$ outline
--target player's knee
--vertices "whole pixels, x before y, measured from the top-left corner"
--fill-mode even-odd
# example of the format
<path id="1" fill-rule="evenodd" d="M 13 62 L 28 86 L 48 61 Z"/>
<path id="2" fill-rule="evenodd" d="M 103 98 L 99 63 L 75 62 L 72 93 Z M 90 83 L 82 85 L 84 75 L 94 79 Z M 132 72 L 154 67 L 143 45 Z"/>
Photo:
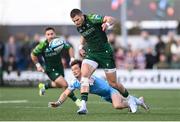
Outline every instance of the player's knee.
<path id="1" fill-rule="evenodd" d="M 68 86 L 67 82 L 65 82 L 55 81 L 55 83 L 57 87 L 64 88 L 64 89 L 68 87 Z"/>
<path id="2" fill-rule="evenodd" d="M 89 86 L 89 78 L 87 77 L 82 77 L 81 80 L 81 86 Z"/>
<path id="3" fill-rule="evenodd" d="M 109 82 L 109 83 L 113 88 L 117 88 L 117 84 L 114 80 L 113 82 Z"/>

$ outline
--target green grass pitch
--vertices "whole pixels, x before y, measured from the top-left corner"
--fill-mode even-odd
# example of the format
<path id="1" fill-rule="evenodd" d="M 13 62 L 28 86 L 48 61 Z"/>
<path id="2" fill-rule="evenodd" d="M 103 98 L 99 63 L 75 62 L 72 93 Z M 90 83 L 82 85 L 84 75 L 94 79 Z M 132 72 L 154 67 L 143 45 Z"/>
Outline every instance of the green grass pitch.
<path id="1" fill-rule="evenodd" d="M 138 112 L 134 114 L 128 113 L 128 109 L 120 110 L 114 110 L 110 103 L 105 102 L 97 96 L 93 95 L 89 95 L 88 107 L 88 111 L 89 111 L 87 115 L 78 115 L 76 112 L 78 108 L 77 108 L 73 102 L 69 99 L 60 107 L 55 109 L 47 107 L 48 101 L 56 101 L 62 91 L 58 89 L 50 89 L 47 91 L 45 96 L 39 97 L 37 88 L 24 88 L 4 87 L 0 87 L 0 121 L 9 121 L 13 120 L 20 121 L 29 121 L 27 120 L 36 121 L 36 120 L 43 121 L 72 121 L 113 121 L 126 121 L 124 120 L 131 121 L 173 121 L 180 120 L 180 90 L 130 90 L 130 94 L 138 96 L 144 96 L 146 101 L 150 106 L 150 112 L 145 112 L 141 107 Z M 79 94 L 79 91 L 76 91 L 76 94 Z"/>

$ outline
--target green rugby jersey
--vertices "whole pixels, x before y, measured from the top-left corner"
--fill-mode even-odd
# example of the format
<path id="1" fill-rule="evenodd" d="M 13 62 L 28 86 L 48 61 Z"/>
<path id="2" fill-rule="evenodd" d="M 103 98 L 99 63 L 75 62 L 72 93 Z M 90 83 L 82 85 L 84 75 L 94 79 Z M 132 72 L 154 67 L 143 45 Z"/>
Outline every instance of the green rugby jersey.
<path id="1" fill-rule="evenodd" d="M 85 19 L 85 20 L 82 26 L 77 28 L 78 32 L 86 39 L 87 45 L 86 44 L 87 48 L 87 51 L 90 52 L 102 52 L 108 49 L 110 49 L 110 43 L 109 45 L 108 40 L 105 32 L 101 30 L 103 29 L 102 28 L 101 26 L 103 22 L 103 18 L 105 17 L 99 15 L 93 14 L 87 14 L 89 15 L 84 15 Z"/>
<path id="2" fill-rule="evenodd" d="M 55 51 L 49 46 L 49 42 L 46 40 L 41 42 L 33 49 L 32 53 L 36 56 L 40 56 L 39 55 L 43 56 L 45 63 L 46 70 L 50 70 L 52 68 L 62 68 L 61 55 L 61 51 Z M 62 48 L 69 49 L 71 47 L 68 43 L 64 43 L 64 47 Z"/>

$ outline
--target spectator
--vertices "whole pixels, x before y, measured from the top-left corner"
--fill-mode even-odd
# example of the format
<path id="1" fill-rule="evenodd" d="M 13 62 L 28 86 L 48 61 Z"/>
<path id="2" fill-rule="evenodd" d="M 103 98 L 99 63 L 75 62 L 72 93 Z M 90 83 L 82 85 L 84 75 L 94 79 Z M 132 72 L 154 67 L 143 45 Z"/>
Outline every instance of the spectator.
<path id="1" fill-rule="evenodd" d="M 34 48 L 38 45 L 41 39 L 40 35 L 37 33 L 36 32 L 33 36 L 33 40 L 31 41 L 30 41 L 28 49 L 28 53 L 26 54 L 30 54 L 30 53 L 32 50 Z M 34 64 L 30 58 L 30 56 L 28 56 L 28 63 L 29 61 L 28 65 L 28 69 L 30 70 L 34 70 L 35 69 Z M 43 64 L 43 60 L 42 62 L 43 59 L 40 57 L 38 57 L 41 64 Z"/>
<path id="2" fill-rule="evenodd" d="M 32 52 L 32 50 L 35 46 L 39 44 L 40 40 L 41 39 L 39 34 L 37 32 L 35 35 L 34 33 L 33 39 L 34 40 L 30 42 L 29 46 L 31 50 Z"/>
<path id="3" fill-rule="evenodd" d="M 152 48 L 153 50 L 154 46 L 152 42 L 149 37 L 149 33 L 146 31 L 142 31 L 141 34 L 142 40 L 140 40 L 140 42 L 138 44 L 138 49 L 143 51 L 144 52 L 145 52 L 147 48 Z M 140 44 L 140 45 L 139 46 L 139 44 Z"/>
<path id="4" fill-rule="evenodd" d="M 177 32 L 179 36 L 180 34 L 180 20 L 178 20 Z"/>
<path id="5" fill-rule="evenodd" d="M 179 58 L 180 56 L 180 40 L 176 41 L 178 42 L 172 44 L 171 47 L 171 53 L 174 54 L 176 54 Z"/>
<path id="6" fill-rule="evenodd" d="M 30 60 L 30 56 L 28 55 L 26 55 L 30 53 L 29 50 L 29 44 L 30 40 L 28 35 L 24 34 L 23 34 L 19 36 L 17 45 L 18 49 L 17 47 L 17 52 L 16 65 L 18 70 L 21 71 L 26 70 L 28 65 L 28 60 Z"/>
<path id="7" fill-rule="evenodd" d="M 175 54 L 173 54 L 172 57 L 170 65 L 170 68 L 175 69 L 180 69 L 180 61 L 177 55 Z"/>
<path id="8" fill-rule="evenodd" d="M 156 60 L 159 61 L 159 56 L 161 53 L 165 53 L 165 47 L 166 45 L 163 41 L 160 35 L 158 37 L 158 41 L 156 45 L 155 46 L 156 56 Z"/>
<path id="9" fill-rule="evenodd" d="M 115 58 L 116 68 L 120 69 L 124 69 L 125 68 L 124 64 L 125 66 L 124 62 L 125 64 L 124 60 L 125 62 L 125 53 L 123 49 L 122 48 L 118 48 L 115 54 Z"/>
<path id="10" fill-rule="evenodd" d="M 5 47 L 3 42 L 1 40 L 0 42 L 0 57 L 2 57 L 3 59 Z"/>
<path id="11" fill-rule="evenodd" d="M 146 65 L 146 61 L 145 56 L 143 52 L 144 51 L 138 50 L 137 50 L 135 58 L 136 66 L 134 66 L 138 69 L 145 69 Z"/>
<path id="12" fill-rule="evenodd" d="M 12 71 L 16 71 L 17 70 L 15 56 L 11 54 L 10 54 L 8 58 L 6 63 L 5 64 L 5 71 L 7 71 L 7 73 L 11 73 Z"/>
<path id="13" fill-rule="evenodd" d="M 0 85 L 4 85 L 3 78 L 3 69 L 4 59 L 3 61 L 4 55 L 4 51 L 5 49 L 4 44 L 1 40 L 0 42 Z"/>
<path id="14" fill-rule="evenodd" d="M 154 65 L 154 68 L 159 69 L 169 69 L 170 67 L 167 61 L 167 58 L 165 54 L 160 54 L 159 58 L 159 62 Z"/>
<path id="15" fill-rule="evenodd" d="M 17 46 L 16 41 L 14 36 L 10 36 L 7 43 L 5 45 L 5 51 L 4 56 L 5 62 L 7 62 L 9 58 L 9 57 L 13 56 L 15 59 L 16 61 L 17 55 Z"/>
<path id="16" fill-rule="evenodd" d="M 3 86 L 4 85 L 3 76 L 3 60 L 1 55 L 0 58 L 0 86 Z"/>
<path id="17" fill-rule="evenodd" d="M 146 64 L 146 69 L 152 69 L 154 64 L 156 63 L 156 58 L 153 54 L 153 52 L 152 48 L 148 48 L 147 47 L 145 56 L 146 62 L 145 60 Z"/>
<path id="18" fill-rule="evenodd" d="M 133 56 L 133 52 L 130 50 L 129 50 L 126 55 L 125 60 L 125 68 L 129 70 L 130 70 L 134 69 L 135 65 L 135 61 Z"/>
<path id="19" fill-rule="evenodd" d="M 168 35 L 168 41 L 165 47 L 165 54 L 167 57 L 167 61 L 170 62 L 172 54 L 171 49 L 172 44 L 175 44 L 176 42 L 174 38 L 174 33 L 173 32 L 169 32 Z"/>

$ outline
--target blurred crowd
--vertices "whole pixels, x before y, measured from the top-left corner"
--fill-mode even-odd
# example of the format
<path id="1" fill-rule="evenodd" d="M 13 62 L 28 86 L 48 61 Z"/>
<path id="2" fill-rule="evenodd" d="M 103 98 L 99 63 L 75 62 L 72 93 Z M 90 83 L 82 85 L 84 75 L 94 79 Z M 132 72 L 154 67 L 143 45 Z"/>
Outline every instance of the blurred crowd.
<path id="1" fill-rule="evenodd" d="M 169 32 L 166 37 L 164 41 L 163 39 L 164 39 L 162 35 L 159 35 L 152 39 L 147 31 L 142 31 L 139 38 L 138 42 L 135 42 L 136 46 L 130 43 L 128 43 L 127 48 L 123 48 L 122 46 L 117 46 L 116 44 L 117 40 L 116 39 L 116 35 L 112 33 L 109 34 L 109 41 L 112 45 L 114 49 L 115 54 L 115 60 L 117 69 L 130 69 L 128 70 L 135 69 L 179 69 L 180 67 L 180 38 L 172 32 Z M 130 41 L 133 42 L 133 41 L 134 40 Z"/>
<path id="2" fill-rule="evenodd" d="M 110 43 L 111 43 L 114 53 L 115 61 L 117 69 L 126 69 L 130 70 L 135 69 L 179 69 L 180 67 L 180 38 L 175 38 L 175 34 L 173 32 L 169 32 L 166 37 L 166 40 L 163 40 L 162 35 L 156 36 L 156 41 L 153 41 L 148 32 L 146 31 L 142 31 L 140 35 L 138 42 L 133 43 L 135 44 L 128 43 L 127 47 L 121 46 L 121 40 L 118 39 L 116 34 L 112 32 L 108 33 L 109 44 Z M 7 72 L 16 71 L 19 73 L 22 71 L 27 70 L 35 70 L 35 68 L 30 58 L 30 53 L 33 48 L 39 43 L 42 38 L 43 37 L 39 34 L 35 34 L 31 37 L 30 37 L 25 34 L 20 34 L 15 36 L 11 35 L 8 39 L 4 41 L 0 40 L 0 74 L 1 76 L 3 70 Z M 61 62 L 62 60 L 64 67 L 65 68 L 69 68 L 69 58 L 68 51 L 64 50 L 63 49 L 62 56 Z M 65 37 L 68 43 L 69 37 L 68 35 L 63 36 Z M 136 46 L 133 45 L 136 44 Z M 42 61 L 43 63 L 43 58 Z"/>

